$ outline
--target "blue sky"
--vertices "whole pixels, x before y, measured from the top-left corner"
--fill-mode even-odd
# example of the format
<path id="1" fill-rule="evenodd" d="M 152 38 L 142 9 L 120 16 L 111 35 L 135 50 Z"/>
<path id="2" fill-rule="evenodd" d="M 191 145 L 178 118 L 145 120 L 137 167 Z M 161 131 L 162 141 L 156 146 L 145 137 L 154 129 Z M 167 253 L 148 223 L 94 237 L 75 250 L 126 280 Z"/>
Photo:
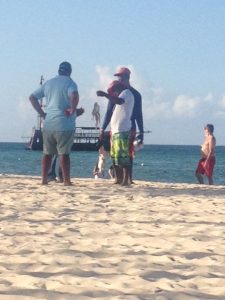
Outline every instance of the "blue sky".
<path id="1" fill-rule="evenodd" d="M 225 145 L 225 24 L 225 0 L 63 0 L 42 0 L 0 0 L 0 45 L 1 50 L 0 61 L 1 102 L 0 111 L 0 141 L 22 141 L 21 136 L 30 136 L 32 128 L 36 123 L 36 115 L 28 100 L 30 93 L 38 87 L 40 76 L 43 75 L 46 80 L 56 75 L 59 63 L 65 60 L 71 62 L 73 69 L 72 77 L 78 84 L 80 96 L 80 105 L 85 108 L 86 113 L 76 121 L 78 126 L 94 126 L 91 114 L 94 102 L 99 101 L 102 118 L 106 107 L 106 100 L 97 98 L 95 92 L 99 89 L 106 89 L 108 84 L 114 79 L 113 75 L 119 66 L 128 66 L 131 70 L 131 83 L 142 93 L 145 130 L 153 131 L 144 138 L 147 144 L 201 144 L 203 137 L 203 126 L 207 123 L 214 123 L 218 145 Z"/>

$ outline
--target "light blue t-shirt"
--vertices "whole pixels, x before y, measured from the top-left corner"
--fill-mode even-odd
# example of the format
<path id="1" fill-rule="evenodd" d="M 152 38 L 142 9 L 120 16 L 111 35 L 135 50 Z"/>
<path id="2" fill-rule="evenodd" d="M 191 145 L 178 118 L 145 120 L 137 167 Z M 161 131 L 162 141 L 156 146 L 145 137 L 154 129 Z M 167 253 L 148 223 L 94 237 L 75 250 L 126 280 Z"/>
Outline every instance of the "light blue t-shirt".
<path id="1" fill-rule="evenodd" d="M 69 117 L 64 114 L 64 111 L 69 108 L 70 108 L 70 104 L 69 97 L 72 93 L 78 91 L 77 85 L 69 76 L 59 75 L 45 82 L 42 86 L 32 93 L 37 99 L 46 98 L 46 105 L 44 109 L 45 113 L 46 113 L 46 117 L 43 123 L 43 129 L 48 130 L 60 131 L 75 130 L 75 125 L 76 113 Z"/>

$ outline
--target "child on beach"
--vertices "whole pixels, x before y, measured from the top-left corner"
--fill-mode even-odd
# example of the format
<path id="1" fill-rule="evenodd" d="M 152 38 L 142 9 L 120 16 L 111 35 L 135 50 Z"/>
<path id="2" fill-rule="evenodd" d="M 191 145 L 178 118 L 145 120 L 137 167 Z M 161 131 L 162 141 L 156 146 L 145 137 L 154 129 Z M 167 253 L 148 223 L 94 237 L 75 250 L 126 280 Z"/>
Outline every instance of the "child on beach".
<path id="1" fill-rule="evenodd" d="M 107 174 L 105 174 L 105 171 L 106 159 L 109 155 L 110 149 L 110 132 L 105 132 L 104 136 L 98 141 L 98 158 L 96 164 L 94 168 L 93 173 L 95 179 L 102 178 L 106 178 Z"/>

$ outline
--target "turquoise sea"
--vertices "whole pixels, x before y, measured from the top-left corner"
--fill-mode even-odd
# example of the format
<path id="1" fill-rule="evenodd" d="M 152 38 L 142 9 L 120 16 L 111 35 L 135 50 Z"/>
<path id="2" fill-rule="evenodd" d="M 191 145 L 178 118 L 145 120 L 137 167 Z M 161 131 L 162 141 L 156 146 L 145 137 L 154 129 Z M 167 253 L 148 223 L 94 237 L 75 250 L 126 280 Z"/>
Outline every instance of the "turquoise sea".
<path id="1" fill-rule="evenodd" d="M 182 183 L 196 183 L 195 175 L 194 174 L 200 154 L 200 146 L 153 145 L 145 145 L 143 149 L 136 153 L 136 157 L 134 163 L 134 179 L 159 182 Z M 0 143 L 0 174 L 38 175 L 40 175 L 40 168 L 42 155 L 42 151 L 35 151 L 25 150 L 26 145 L 22 143 Z M 92 172 L 98 156 L 98 152 L 71 152 L 71 173 L 72 177 L 76 177 L 89 178 L 93 177 Z M 215 184 L 225 184 L 225 146 L 217 146 L 216 151 L 216 164 L 214 174 L 214 180 Z M 107 165 L 110 166 L 110 158 L 108 158 Z"/>

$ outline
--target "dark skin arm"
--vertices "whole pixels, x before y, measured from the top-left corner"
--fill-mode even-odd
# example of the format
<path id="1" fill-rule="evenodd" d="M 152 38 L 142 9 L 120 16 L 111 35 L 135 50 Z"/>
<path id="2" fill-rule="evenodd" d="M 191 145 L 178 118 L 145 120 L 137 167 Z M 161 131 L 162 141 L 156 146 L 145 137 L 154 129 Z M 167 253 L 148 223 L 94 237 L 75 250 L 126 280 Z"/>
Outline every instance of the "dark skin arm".
<path id="1" fill-rule="evenodd" d="M 112 103 L 120 105 L 124 103 L 124 100 L 123 99 L 113 95 L 109 95 L 109 94 L 103 91 L 100 90 L 96 92 L 97 96 L 101 97 L 105 97 L 111 101 Z"/>

